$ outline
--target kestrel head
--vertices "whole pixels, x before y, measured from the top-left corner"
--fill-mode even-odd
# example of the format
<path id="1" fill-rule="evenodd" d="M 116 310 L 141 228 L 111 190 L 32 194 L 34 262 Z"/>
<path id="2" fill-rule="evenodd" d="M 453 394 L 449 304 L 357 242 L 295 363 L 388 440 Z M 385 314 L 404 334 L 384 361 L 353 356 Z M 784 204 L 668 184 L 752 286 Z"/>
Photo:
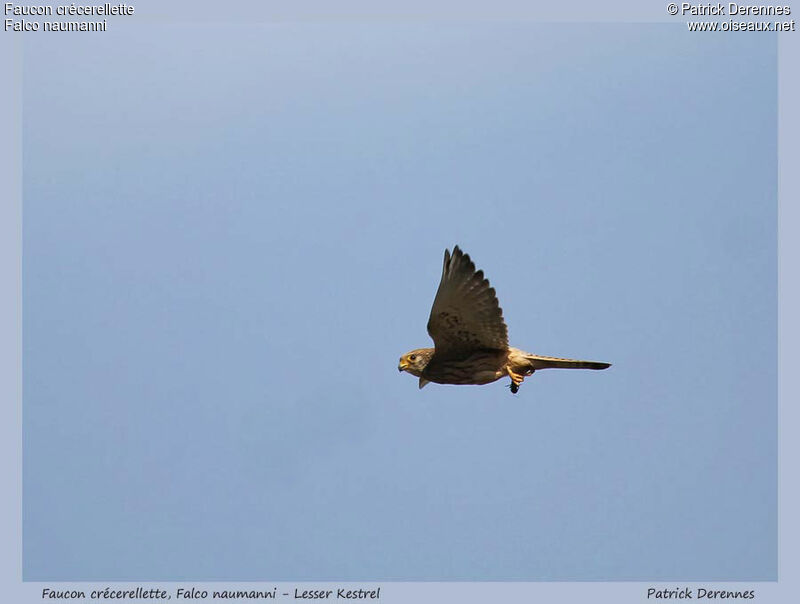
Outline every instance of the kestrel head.
<path id="1" fill-rule="evenodd" d="M 413 350 L 401 356 L 399 362 L 398 369 L 400 372 L 405 371 L 419 378 L 433 355 L 434 350 L 433 347 Z"/>

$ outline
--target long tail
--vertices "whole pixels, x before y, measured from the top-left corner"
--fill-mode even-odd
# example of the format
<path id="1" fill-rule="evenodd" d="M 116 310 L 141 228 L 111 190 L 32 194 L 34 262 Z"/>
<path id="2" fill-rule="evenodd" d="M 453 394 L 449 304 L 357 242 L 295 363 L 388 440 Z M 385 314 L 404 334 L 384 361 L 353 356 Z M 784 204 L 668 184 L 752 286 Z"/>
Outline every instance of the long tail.
<path id="1" fill-rule="evenodd" d="M 579 360 L 528 354 L 526 357 L 531 364 L 534 370 L 550 368 L 586 369 L 599 370 L 608 368 L 611 364 L 602 362 Z"/>

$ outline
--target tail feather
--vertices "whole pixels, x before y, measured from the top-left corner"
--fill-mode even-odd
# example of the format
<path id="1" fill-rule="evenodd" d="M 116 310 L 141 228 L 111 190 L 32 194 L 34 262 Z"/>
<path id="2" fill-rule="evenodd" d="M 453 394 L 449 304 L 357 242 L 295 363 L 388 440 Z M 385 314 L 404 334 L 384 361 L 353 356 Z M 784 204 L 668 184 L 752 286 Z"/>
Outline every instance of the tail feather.
<path id="1" fill-rule="evenodd" d="M 589 361 L 528 354 L 527 358 L 531 364 L 534 370 L 550 368 L 586 369 L 599 370 L 608 368 L 612 364 L 603 362 Z"/>

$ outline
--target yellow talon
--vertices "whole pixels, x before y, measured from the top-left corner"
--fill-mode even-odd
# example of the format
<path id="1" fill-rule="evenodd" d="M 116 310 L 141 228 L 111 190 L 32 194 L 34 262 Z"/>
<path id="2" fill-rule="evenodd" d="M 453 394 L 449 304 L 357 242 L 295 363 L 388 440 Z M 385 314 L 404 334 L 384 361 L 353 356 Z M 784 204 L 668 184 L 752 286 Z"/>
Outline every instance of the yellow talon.
<path id="1" fill-rule="evenodd" d="M 518 374 L 511 370 L 509 366 L 506 366 L 507 373 L 511 380 L 510 388 L 512 393 L 516 393 L 519 389 L 519 385 L 524 381 L 524 376 Z"/>

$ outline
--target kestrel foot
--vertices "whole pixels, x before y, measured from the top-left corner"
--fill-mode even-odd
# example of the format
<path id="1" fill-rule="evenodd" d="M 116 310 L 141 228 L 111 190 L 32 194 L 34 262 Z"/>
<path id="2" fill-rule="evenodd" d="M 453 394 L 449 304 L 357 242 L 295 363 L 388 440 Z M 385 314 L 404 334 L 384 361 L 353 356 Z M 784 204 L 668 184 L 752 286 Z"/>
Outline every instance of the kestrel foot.
<path id="1" fill-rule="evenodd" d="M 507 365 L 506 369 L 507 373 L 511 380 L 510 388 L 512 393 L 516 394 L 518 392 L 520 384 L 524 381 L 524 376 L 513 372 Z"/>

